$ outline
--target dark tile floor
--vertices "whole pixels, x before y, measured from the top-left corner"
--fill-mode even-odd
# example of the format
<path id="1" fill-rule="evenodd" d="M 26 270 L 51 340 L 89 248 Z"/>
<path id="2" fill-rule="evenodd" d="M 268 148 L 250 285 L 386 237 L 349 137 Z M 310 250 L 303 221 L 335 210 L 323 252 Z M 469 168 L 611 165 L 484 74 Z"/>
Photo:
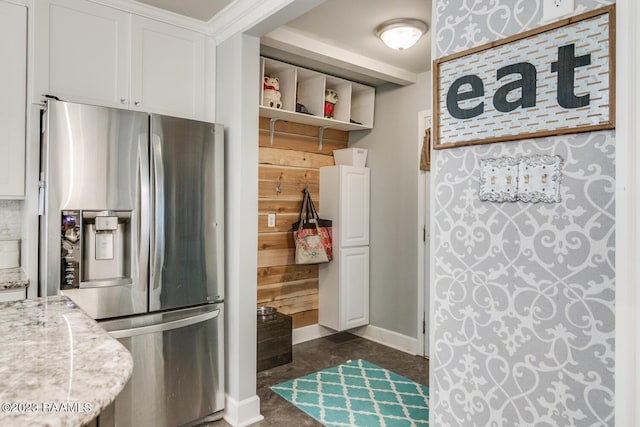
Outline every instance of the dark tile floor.
<path id="1" fill-rule="evenodd" d="M 257 376 L 257 393 L 261 402 L 261 412 L 266 419 L 253 425 L 259 427 L 281 427 L 320 426 L 322 425 L 270 390 L 270 386 L 306 375 L 323 369 L 341 364 L 350 360 L 363 359 L 422 384 L 428 385 L 428 360 L 421 357 L 415 356 L 384 346 L 349 333 L 341 333 L 299 344 L 293 347 L 293 362 L 288 364 L 260 372 Z M 230 425 L 225 422 L 219 421 L 208 425 L 208 427 L 226 427 Z"/>

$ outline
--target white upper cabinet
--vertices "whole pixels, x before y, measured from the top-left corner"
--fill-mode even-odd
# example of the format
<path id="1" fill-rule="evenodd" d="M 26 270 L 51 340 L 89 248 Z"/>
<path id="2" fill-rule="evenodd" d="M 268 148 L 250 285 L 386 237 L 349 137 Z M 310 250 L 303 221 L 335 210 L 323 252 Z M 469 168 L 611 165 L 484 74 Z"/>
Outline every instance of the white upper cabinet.
<path id="1" fill-rule="evenodd" d="M 35 18 L 35 73 L 34 102 L 41 102 L 45 94 L 56 96 L 64 100 L 114 107 L 127 108 L 129 99 L 130 43 L 130 14 L 83 0 L 39 0 L 34 4 Z"/>
<path id="2" fill-rule="evenodd" d="M 196 118 L 204 115 L 205 101 L 205 36 L 199 33 L 138 16 L 132 16 L 132 74 L 131 96 L 133 104 L 130 108 L 170 115 L 179 115 Z"/>
<path id="3" fill-rule="evenodd" d="M 25 143 L 26 87 L 27 31 L 27 12 L 26 7 L 0 1 L 0 26 L 3 32 L 3 36 L 0 40 L 0 55 L 4 64 L 0 69 L 0 91 L 3 96 L 3 100 L 0 104 L 0 198 L 7 198 L 18 199 L 24 197 Z"/>
<path id="4" fill-rule="evenodd" d="M 85 0 L 39 0 L 34 4 L 35 18 L 35 79 L 34 102 L 41 102 L 46 93 L 67 101 L 152 112 L 196 119 L 205 119 L 205 34 L 143 17 Z"/>

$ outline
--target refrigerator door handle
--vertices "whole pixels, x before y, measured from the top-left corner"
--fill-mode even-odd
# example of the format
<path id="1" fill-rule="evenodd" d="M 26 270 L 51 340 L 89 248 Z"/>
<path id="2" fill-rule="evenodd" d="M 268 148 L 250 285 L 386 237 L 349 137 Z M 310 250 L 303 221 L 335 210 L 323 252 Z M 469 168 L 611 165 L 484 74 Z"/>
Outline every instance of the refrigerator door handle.
<path id="1" fill-rule="evenodd" d="M 116 339 L 127 338 L 135 336 L 148 334 L 168 331 L 196 324 L 201 323 L 216 318 L 220 313 L 220 309 L 213 310 L 215 311 L 203 313 L 197 315 L 176 320 L 139 327 L 117 330 L 108 332 L 111 337 Z"/>
<path id="2" fill-rule="evenodd" d="M 161 284 L 161 275 L 164 264 L 164 172 L 161 141 L 158 135 L 152 134 L 152 145 L 153 190 L 153 208 L 154 212 L 153 227 L 153 235 L 151 239 L 151 250 L 152 254 L 151 265 L 151 280 L 153 289 L 159 288 Z"/>
<path id="3" fill-rule="evenodd" d="M 139 176 L 138 201 L 138 240 L 137 245 L 139 265 L 138 266 L 138 284 L 143 290 L 147 285 L 147 269 L 149 258 L 148 249 L 149 235 L 149 193 L 150 189 L 149 166 L 149 155 L 146 135 L 141 135 L 138 142 Z"/>
<path id="4" fill-rule="evenodd" d="M 216 198 L 216 254 L 217 276 L 216 278 L 218 286 L 217 291 L 224 294 L 224 241 L 224 231 L 225 227 L 224 220 L 224 211 L 225 207 L 224 196 L 224 160 L 225 156 L 224 149 L 224 126 L 217 124 L 214 131 L 216 140 L 215 147 L 215 153 L 217 161 L 216 168 L 218 172 L 216 179 L 216 186 L 215 190 Z M 220 298 L 218 295 L 216 298 Z"/>

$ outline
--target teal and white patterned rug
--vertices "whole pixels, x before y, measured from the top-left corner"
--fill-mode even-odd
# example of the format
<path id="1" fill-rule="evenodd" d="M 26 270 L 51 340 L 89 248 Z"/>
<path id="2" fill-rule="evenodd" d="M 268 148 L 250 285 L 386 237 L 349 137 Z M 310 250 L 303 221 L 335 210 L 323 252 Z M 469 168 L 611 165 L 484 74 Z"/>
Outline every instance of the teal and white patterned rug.
<path id="1" fill-rule="evenodd" d="M 272 386 L 272 390 L 327 427 L 379 427 L 428 427 L 428 388 L 411 380 L 363 360 L 355 360 L 296 379 Z"/>

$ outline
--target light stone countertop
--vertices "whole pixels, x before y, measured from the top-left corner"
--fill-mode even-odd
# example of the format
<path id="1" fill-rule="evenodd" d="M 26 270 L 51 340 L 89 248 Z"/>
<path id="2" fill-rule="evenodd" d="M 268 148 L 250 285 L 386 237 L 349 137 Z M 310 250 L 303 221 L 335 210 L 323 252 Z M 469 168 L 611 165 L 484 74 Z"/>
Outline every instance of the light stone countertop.
<path id="1" fill-rule="evenodd" d="M 19 268 L 14 268 L 0 269 L 0 290 L 13 289 L 27 288 L 29 285 L 29 281 L 26 275 L 22 269 L 18 267 Z"/>
<path id="2" fill-rule="evenodd" d="M 4 303 L 0 303 L 0 426 L 79 426 L 88 423 L 116 398 L 127 382 L 133 370 L 133 361 L 130 353 L 116 340 L 112 338 L 93 320 L 64 296 L 42 298 Z"/>

